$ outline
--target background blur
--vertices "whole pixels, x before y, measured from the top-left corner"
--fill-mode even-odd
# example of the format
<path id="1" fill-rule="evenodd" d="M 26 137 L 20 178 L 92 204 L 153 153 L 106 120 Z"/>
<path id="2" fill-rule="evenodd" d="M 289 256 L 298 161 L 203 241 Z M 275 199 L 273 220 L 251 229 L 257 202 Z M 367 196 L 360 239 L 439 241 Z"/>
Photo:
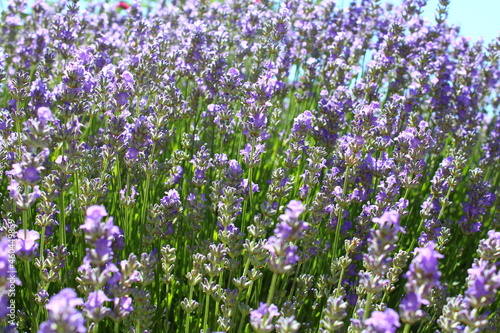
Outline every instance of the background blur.
<path id="1" fill-rule="evenodd" d="M 475 41 L 482 37 L 487 44 L 500 35 L 500 0 L 451 0 L 450 2 L 447 21 L 451 24 L 461 26 L 460 34 L 467 37 L 471 37 Z M 439 2 L 438 0 L 428 0 L 424 16 L 430 20 L 434 20 L 434 16 Z M 402 3 L 400 1 L 393 3 Z"/>
<path id="2" fill-rule="evenodd" d="M 461 26 L 461 34 L 475 41 L 482 37 L 486 44 L 490 42 L 500 35 L 500 0 L 450 0 L 448 22 L 451 24 Z M 439 0 L 428 0 L 426 8 L 423 15 L 433 23 Z M 401 4 L 403 0 L 381 0 L 381 2 L 391 2 L 395 4 Z M 347 7 L 351 0 L 338 0 L 338 3 Z M 0 10 L 6 8 L 7 0 L 0 0 Z M 114 2 L 118 3 L 121 0 L 108 0 L 108 2 Z M 27 0 L 28 4 L 32 4 L 35 0 Z M 134 0 L 125 0 L 130 4 Z M 79 0 L 83 4 L 86 0 Z M 48 0 L 49 3 L 57 0 Z"/>

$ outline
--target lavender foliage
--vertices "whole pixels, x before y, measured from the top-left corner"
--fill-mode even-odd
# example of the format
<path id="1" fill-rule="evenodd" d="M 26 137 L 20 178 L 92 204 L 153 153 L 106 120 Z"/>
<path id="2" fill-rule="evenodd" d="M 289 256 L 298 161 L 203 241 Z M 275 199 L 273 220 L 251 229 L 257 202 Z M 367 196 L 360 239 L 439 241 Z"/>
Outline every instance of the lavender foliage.
<path id="1" fill-rule="evenodd" d="M 450 0 L 439 0 L 434 22 L 420 16 L 427 1 L 405 0 L 400 6 L 378 1 L 355 0 L 342 7 L 338 1 L 259 0 L 83 1 L 10 0 L 2 8 L 0 24 L 0 238 L 0 330 L 26 332 L 411 332 L 494 332 L 499 330 L 500 187 L 499 156 L 500 37 L 488 44 L 466 38 L 446 21 Z"/>

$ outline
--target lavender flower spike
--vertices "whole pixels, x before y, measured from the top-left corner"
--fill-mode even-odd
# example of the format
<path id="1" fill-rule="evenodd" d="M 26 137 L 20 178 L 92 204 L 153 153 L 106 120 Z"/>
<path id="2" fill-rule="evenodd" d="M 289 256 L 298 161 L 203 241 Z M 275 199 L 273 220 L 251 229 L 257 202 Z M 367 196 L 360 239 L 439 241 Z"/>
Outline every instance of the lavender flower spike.
<path id="1" fill-rule="evenodd" d="M 98 291 L 91 292 L 88 297 L 88 301 L 84 303 L 83 308 L 83 312 L 86 317 L 93 322 L 97 323 L 105 317 L 111 310 L 103 305 L 105 304 L 103 303 L 111 301 L 102 290 L 96 290 Z"/>
<path id="2" fill-rule="evenodd" d="M 302 232 L 308 228 L 309 224 L 305 222 L 298 219 L 300 214 L 304 211 L 304 205 L 299 201 L 291 200 L 287 207 L 284 214 L 280 215 L 281 224 L 280 222 L 275 229 L 274 232 L 277 237 L 285 240 L 294 241 L 302 237 Z"/>
<path id="3" fill-rule="evenodd" d="M 250 312 L 250 322 L 252 327 L 256 333 L 265 333 L 274 331 L 274 326 L 272 322 L 274 317 L 278 317 L 279 313 L 278 309 L 276 305 L 272 304 L 268 306 L 264 303 L 260 303 L 259 308 Z"/>
<path id="4" fill-rule="evenodd" d="M 408 281 L 406 285 L 407 294 L 399 306 L 401 318 L 404 323 L 408 324 L 412 324 L 418 321 L 423 315 L 423 311 L 419 310 L 421 305 L 428 305 L 432 289 L 436 287 L 440 287 L 439 279 L 442 275 L 438 269 L 438 260 L 444 256 L 434 250 L 434 242 L 429 242 L 427 246 L 423 248 L 419 248 L 415 249 L 415 257 L 410 265 L 409 271 L 406 275 Z"/>
<path id="5" fill-rule="evenodd" d="M 16 255 L 22 260 L 28 261 L 36 255 L 38 251 L 39 245 L 36 241 L 40 238 L 40 234 L 36 231 L 32 230 L 26 230 L 22 229 L 17 232 L 16 249 Z"/>
<path id="6" fill-rule="evenodd" d="M 108 215 L 105 208 L 102 206 L 89 206 L 86 211 L 86 216 L 85 223 L 79 227 L 81 228 L 88 237 L 93 238 L 97 238 L 103 235 L 101 223 L 102 218 Z"/>
<path id="7" fill-rule="evenodd" d="M 80 311 L 75 308 L 75 307 L 83 304 L 83 300 L 77 296 L 74 290 L 70 288 L 65 288 L 51 298 L 46 307 L 49 313 L 49 320 L 41 324 L 37 333 L 47 333 L 70 332 L 85 333 L 87 330 L 85 324 L 85 320 Z"/>
<path id="8" fill-rule="evenodd" d="M 364 323 L 367 326 L 363 333 L 395 333 L 398 327 L 400 327 L 399 316 L 397 312 L 389 308 L 384 311 L 385 312 L 377 311 L 372 312 L 371 317 L 365 320 Z"/>

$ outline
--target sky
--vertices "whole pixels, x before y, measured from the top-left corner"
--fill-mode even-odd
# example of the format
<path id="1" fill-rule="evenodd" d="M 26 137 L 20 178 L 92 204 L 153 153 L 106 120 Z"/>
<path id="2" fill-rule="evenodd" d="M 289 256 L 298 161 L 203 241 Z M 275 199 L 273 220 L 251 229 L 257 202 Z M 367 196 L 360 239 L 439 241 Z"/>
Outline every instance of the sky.
<path id="1" fill-rule="evenodd" d="M 493 41 L 496 37 L 500 35 L 500 0 L 450 0 L 447 22 L 453 25 L 457 25 L 461 27 L 460 34 L 467 37 L 471 37 L 476 42 L 481 36 L 486 43 Z M 424 15 L 428 19 L 433 20 L 436 12 L 439 0 L 429 0 L 425 8 Z"/>

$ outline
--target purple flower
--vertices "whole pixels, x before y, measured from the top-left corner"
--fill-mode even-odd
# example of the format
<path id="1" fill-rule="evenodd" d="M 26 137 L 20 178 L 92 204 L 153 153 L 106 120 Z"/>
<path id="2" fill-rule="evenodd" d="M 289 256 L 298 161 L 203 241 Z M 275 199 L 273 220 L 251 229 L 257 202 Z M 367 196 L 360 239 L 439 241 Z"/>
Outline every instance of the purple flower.
<path id="1" fill-rule="evenodd" d="M 44 125 L 49 121 L 54 121 L 54 118 L 52 113 L 50 109 L 46 107 L 39 107 L 37 111 L 37 115 L 41 123 Z"/>
<path id="2" fill-rule="evenodd" d="M 282 252 L 281 250 L 283 246 L 283 241 L 280 239 L 274 236 L 271 236 L 267 241 L 267 242 L 263 247 L 268 250 L 269 250 L 270 254 L 273 255 L 281 254 Z"/>
<path id="3" fill-rule="evenodd" d="M 421 310 L 419 310 L 421 305 L 425 305 L 429 304 L 429 301 L 422 299 L 421 295 L 412 291 L 410 291 L 403 300 L 400 305 L 400 307 L 403 311 L 414 312 L 419 312 L 419 316 L 423 314 Z"/>
<path id="4" fill-rule="evenodd" d="M 178 192 L 174 189 L 164 193 L 166 194 L 160 201 L 163 205 L 170 206 L 174 206 L 180 204 L 180 197 Z"/>
<path id="5" fill-rule="evenodd" d="M 238 179 L 242 176 L 243 172 L 244 172 L 242 167 L 240 165 L 237 160 L 233 159 L 228 161 L 228 169 L 226 175 L 227 178 L 234 179 L 234 178 Z"/>
<path id="6" fill-rule="evenodd" d="M 112 242 L 112 247 L 114 251 L 119 250 L 123 248 L 123 232 L 119 227 L 119 226 L 114 225 L 113 218 L 111 217 L 103 224 L 102 225 L 105 237 Z"/>
<path id="7" fill-rule="evenodd" d="M 110 309 L 104 306 L 105 302 L 111 301 L 101 289 L 96 291 L 92 292 L 88 295 L 88 300 L 83 305 L 83 311 L 84 316 L 93 322 L 97 323 L 105 317 L 110 311 Z"/>
<path id="8" fill-rule="evenodd" d="M 21 283 L 16 274 L 16 269 L 14 263 L 15 260 L 14 255 L 14 249 L 11 243 L 7 237 L 2 237 L 0 240 L 0 323 L 7 317 L 12 308 L 9 308 L 10 305 L 9 298 L 10 289 L 15 288 L 15 285 L 20 285 Z"/>
<path id="9" fill-rule="evenodd" d="M 288 224 L 284 222 L 280 222 L 282 223 L 278 224 L 274 231 L 275 234 L 277 238 L 283 239 L 287 239 L 290 238 L 293 232 L 293 228 Z"/>
<path id="10" fill-rule="evenodd" d="M 24 169 L 24 173 L 23 178 L 27 180 L 31 183 L 35 183 L 39 181 L 40 179 L 40 173 L 38 169 L 34 167 L 28 167 Z"/>
<path id="11" fill-rule="evenodd" d="M 9 306 L 10 306 L 9 301 L 8 293 L 7 292 L 4 292 L 0 293 L 0 320 L 2 320 L 2 321 L 6 318 L 10 311 Z"/>
<path id="12" fill-rule="evenodd" d="M 251 151 L 252 153 L 252 148 L 251 144 L 247 143 L 244 148 L 240 150 L 240 153 L 244 158 L 249 159 L 250 159 Z"/>
<path id="13" fill-rule="evenodd" d="M 291 200 L 287 206 L 287 209 L 285 210 L 285 214 L 288 219 L 292 219 L 294 220 L 298 219 L 299 215 L 304 211 L 304 207 L 302 203 L 302 202 L 295 200 Z"/>
<path id="14" fill-rule="evenodd" d="M 38 168 L 31 166 L 25 166 L 23 167 L 20 163 L 16 163 L 12 165 L 12 169 L 9 173 L 9 174 L 16 178 L 18 181 L 25 182 L 28 184 L 34 184 L 40 181 L 40 170 L 39 172 L 40 167 Z"/>
<path id="15" fill-rule="evenodd" d="M 279 315 L 278 307 L 274 304 L 268 305 L 264 303 L 260 303 L 259 308 L 250 312 L 250 322 L 253 329 L 258 333 L 272 332 L 274 330 L 273 319 L 274 317 L 278 317 Z"/>
<path id="16" fill-rule="evenodd" d="M 6 187 L 9 191 L 10 196 L 11 196 L 18 207 L 24 210 L 26 210 L 41 196 L 41 192 L 38 185 L 32 187 L 33 192 L 29 193 L 25 193 L 21 194 L 19 190 L 20 184 L 15 180 L 11 178 L 10 184 Z"/>
<path id="17" fill-rule="evenodd" d="M 293 200 L 287 205 L 287 209 L 285 210 L 285 214 L 280 215 L 281 222 L 274 231 L 277 237 L 291 241 L 295 241 L 303 236 L 303 231 L 309 228 L 309 224 L 303 221 L 298 220 L 299 216 L 304 210 L 304 205 L 299 201 Z"/>
<path id="18" fill-rule="evenodd" d="M 103 264 L 109 262 L 113 256 L 113 252 L 111 248 L 111 241 L 105 238 L 99 238 L 95 243 L 95 251 L 94 249 L 88 250 L 91 255 L 91 257 L 92 261 L 99 264 Z"/>
<path id="19" fill-rule="evenodd" d="M 297 254 L 297 247 L 291 243 L 278 238 L 274 236 L 271 236 L 263 247 L 269 251 L 268 263 L 270 270 L 274 272 L 279 274 L 283 274 L 292 270 L 294 265 L 298 262 L 299 258 Z"/>
<path id="20" fill-rule="evenodd" d="M 438 252 L 434 250 L 434 243 L 429 243 L 426 247 L 414 249 L 416 255 L 412 262 L 410 266 L 410 271 L 408 274 L 408 276 L 412 272 L 417 272 L 418 270 L 420 276 L 427 279 L 428 283 L 432 283 L 432 286 L 427 286 L 429 287 L 440 286 L 438 281 L 441 275 L 438 269 L 438 259 L 445 257 Z"/>
<path id="21" fill-rule="evenodd" d="M 133 85 L 134 83 L 134 79 L 132 74 L 128 71 L 124 71 L 121 75 L 122 80 L 127 83 Z"/>
<path id="22" fill-rule="evenodd" d="M 399 316 L 397 312 L 392 309 L 388 308 L 384 312 L 378 311 L 374 311 L 371 313 L 371 317 L 365 320 L 364 323 L 367 326 L 366 333 L 395 333 L 398 327 L 400 327 Z"/>
<path id="23" fill-rule="evenodd" d="M 242 132 L 250 139 L 255 138 L 259 138 L 263 140 L 269 139 L 270 135 L 265 131 L 267 122 L 267 115 L 263 113 L 259 112 L 257 114 L 251 115 L 245 125 L 246 129 Z"/>
<path id="24" fill-rule="evenodd" d="M 126 158 L 127 158 L 131 160 L 136 160 L 138 158 L 140 151 L 136 147 L 132 146 L 131 146 L 127 149 Z"/>
<path id="25" fill-rule="evenodd" d="M 473 308 L 479 308 L 488 306 L 494 302 L 498 291 L 500 287 L 500 274 L 498 271 L 496 266 L 485 260 L 479 259 L 474 262 L 472 267 L 468 271 L 469 275 L 467 279 L 468 288 L 465 292 L 466 301 L 467 299 Z"/>
<path id="26" fill-rule="evenodd" d="M 300 259 L 298 255 L 297 254 L 297 250 L 298 250 L 297 246 L 288 244 L 290 245 L 285 247 L 284 251 L 285 255 L 285 258 L 284 263 L 285 267 L 295 265 L 299 260 Z"/>
<path id="27" fill-rule="evenodd" d="M 118 92 L 115 97 L 116 100 L 119 105 L 124 105 L 128 102 L 129 94 L 126 92 L 120 91 L 122 92 Z"/>
<path id="28" fill-rule="evenodd" d="M 15 272 L 15 266 L 10 267 L 9 262 L 9 256 L 14 253 L 13 249 L 9 247 L 10 243 L 8 238 L 3 236 L 0 240 L 0 285 L 3 285 L 7 280 L 7 279 L 10 275 L 9 273 L 13 271 Z"/>
<path id="29" fill-rule="evenodd" d="M 368 271 L 373 272 L 376 276 L 383 277 L 387 273 L 391 266 L 392 260 L 390 254 L 396 247 L 397 242 L 399 238 L 398 233 L 403 230 L 399 223 L 399 214 L 395 211 L 390 211 L 385 213 L 379 218 L 376 217 L 371 220 L 379 225 L 379 227 L 370 230 L 370 236 L 368 240 L 368 253 L 363 255 L 363 262 L 365 267 Z M 367 206 L 364 210 L 374 209 Z M 367 211 L 366 213 L 369 215 L 372 213 Z"/>
<path id="30" fill-rule="evenodd" d="M 127 185 L 126 187 L 119 191 L 120 197 L 120 203 L 127 208 L 135 206 L 136 198 L 135 198 L 138 194 L 136 186 L 131 186 L 129 190 L 129 188 Z M 128 193 L 130 190 L 130 192 L 127 196 L 127 191 Z"/>
<path id="31" fill-rule="evenodd" d="M 38 331 L 40 333 L 74 332 L 83 333 L 87 331 L 85 324 L 85 320 L 80 311 L 75 308 L 83 304 L 83 300 L 77 296 L 74 290 L 70 288 L 65 288 L 55 295 L 51 297 L 46 307 L 49 313 L 49 319 L 41 324 Z"/>
<path id="32" fill-rule="evenodd" d="M 267 123 L 267 116 L 263 113 L 258 113 L 254 115 L 251 118 L 253 125 L 260 128 L 261 127 L 265 127 Z"/>
<path id="33" fill-rule="evenodd" d="M 227 75 L 234 80 L 235 79 L 240 79 L 241 77 L 241 75 L 237 68 L 232 67 L 228 70 Z"/>
<path id="34" fill-rule="evenodd" d="M 21 195 L 21 193 L 19 193 L 19 183 L 17 182 L 13 179 L 12 181 L 11 179 L 9 186 L 7 186 L 7 188 L 9 191 L 9 195 L 15 200 L 17 200 Z"/>
<path id="35" fill-rule="evenodd" d="M 200 179 L 205 179 L 205 170 L 197 169 L 195 171 L 195 178 Z"/>
<path id="36" fill-rule="evenodd" d="M 102 206 L 90 206 L 86 211 L 86 216 L 85 223 L 79 227 L 82 229 L 86 235 L 88 235 L 93 238 L 101 235 L 101 219 L 108 215 L 105 208 Z"/>
<path id="37" fill-rule="evenodd" d="M 465 293 L 469 298 L 474 299 L 477 304 L 479 300 L 483 303 L 489 303 L 491 302 L 485 302 L 485 300 L 490 299 L 494 300 L 497 291 L 493 288 L 488 288 L 488 282 L 492 282 L 486 280 L 485 276 L 479 275 L 474 277 L 474 280 L 466 291 Z M 497 289 L 500 281 L 497 275 L 496 284 Z M 472 269 L 470 269 L 467 271 L 471 274 Z M 490 305 L 486 304 L 484 305 Z"/>
<path id="38" fill-rule="evenodd" d="M 300 134 L 305 135 L 311 130 L 313 129 L 312 124 L 313 116 L 311 112 L 309 111 L 305 111 L 305 112 L 299 115 L 295 118 L 294 123 L 292 128 L 292 132 Z"/>
<path id="39" fill-rule="evenodd" d="M 381 229 L 385 229 L 390 230 L 395 235 L 399 232 L 405 233 L 405 230 L 399 224 L 400 217 L 397 211 L 387 211 L 389 212 L 384 212 L 382 216 L 378 218 L 373 218 L 373 222 L 378 224 Z"/>
<path id="40" fill-rule="evenodd" d="M 22 229 L 17 232 L 16 249 L 16 255 L 22 260 L 29 260 L 36 255 L 39 247 L 39 245 L 36 241 L 40 238 L 40 234 L 36 231 L 32 230 L 26 230 Z"/>
<path id="41" fill-rule="evenodd" d="M 90 206 L 86 211 L 86 221 L 90 220 L 94 222 L 101 222 L 102 218 L 108 215 L 107 211 L 106 210 L 103 206 L 99 206 L 95 205 L 97 206 Z"/>
<path id="42" fill-rule="evenodd" d="M 500 232 L 493 230 L 488 231 L 488 238 L 481 240 L 478 248 L 478 252 L 484 260 L 492 261 L 500 259 Z"/>
<path id="43" fill-rule="evenodd" d="M 240 150 L 240 153 L 243 157 L 243 163 L 249 167 L 251 168 L 257 166 L 260 162 L 260 155 L 265 152 L 265 146 L 261 144 L 256 144 L 253 148 L 251 144 L 247 143 L 244 148 Z"/>
<path id="44" fill-rule="evenodd" d="M 54 162 L 59 165 L 67 165 L 69 161 L 67 156 L 63 155 L 58 155 L 58 156 L 55 160 Z"/>
<path id="45" fill-rule="evenodd" d="M 114 304 L 113 310 L 110 314 L 110 315 L 114 321 L 118 322 L 122 320 L 130 314 L 134 309 L 132 305 L 132 298 L 127 296 L 123 296 L 125 297 L 116 297 L 113 302 Z"/>
<path id="46" fill-rule="evenodd" d="M 101 265 L 110 261 L 115 253 L 123 247 L 123 233 L 118 226 L 114 225 L 112 217 L 108 218 L 105 223 L 101 222 L 102 217 L 107 216 L 106 209 L 102 206 L 92 206 L 87 209 L 87 214 L 85 223 L 79 227 L 84 231 L 86 241 L 90 243 L 94 248 L 87 249 L 87 258 L 94 263 Z"/>
<path id="47" fill-rule="evenodd" d="M 420 305 L 428 305 L 432 289 L 436 287 L 440 287 L 439 279 L 441 275 L 438 269 L 438 260 L 444 256 L 434 250 L 434 242 L 429 242 L 427 246 L 423 248 L 419 248 L 415 249 L 415 257 L 410 265 L 409 270 L 406 275 L 408 281 L 405 287 L 407 294 L 401 303 L 399 307 L 401 319 L 404 323 L 412 324 L 418 321 L 423 315 L 423 311 L 419 310 Z"/>

